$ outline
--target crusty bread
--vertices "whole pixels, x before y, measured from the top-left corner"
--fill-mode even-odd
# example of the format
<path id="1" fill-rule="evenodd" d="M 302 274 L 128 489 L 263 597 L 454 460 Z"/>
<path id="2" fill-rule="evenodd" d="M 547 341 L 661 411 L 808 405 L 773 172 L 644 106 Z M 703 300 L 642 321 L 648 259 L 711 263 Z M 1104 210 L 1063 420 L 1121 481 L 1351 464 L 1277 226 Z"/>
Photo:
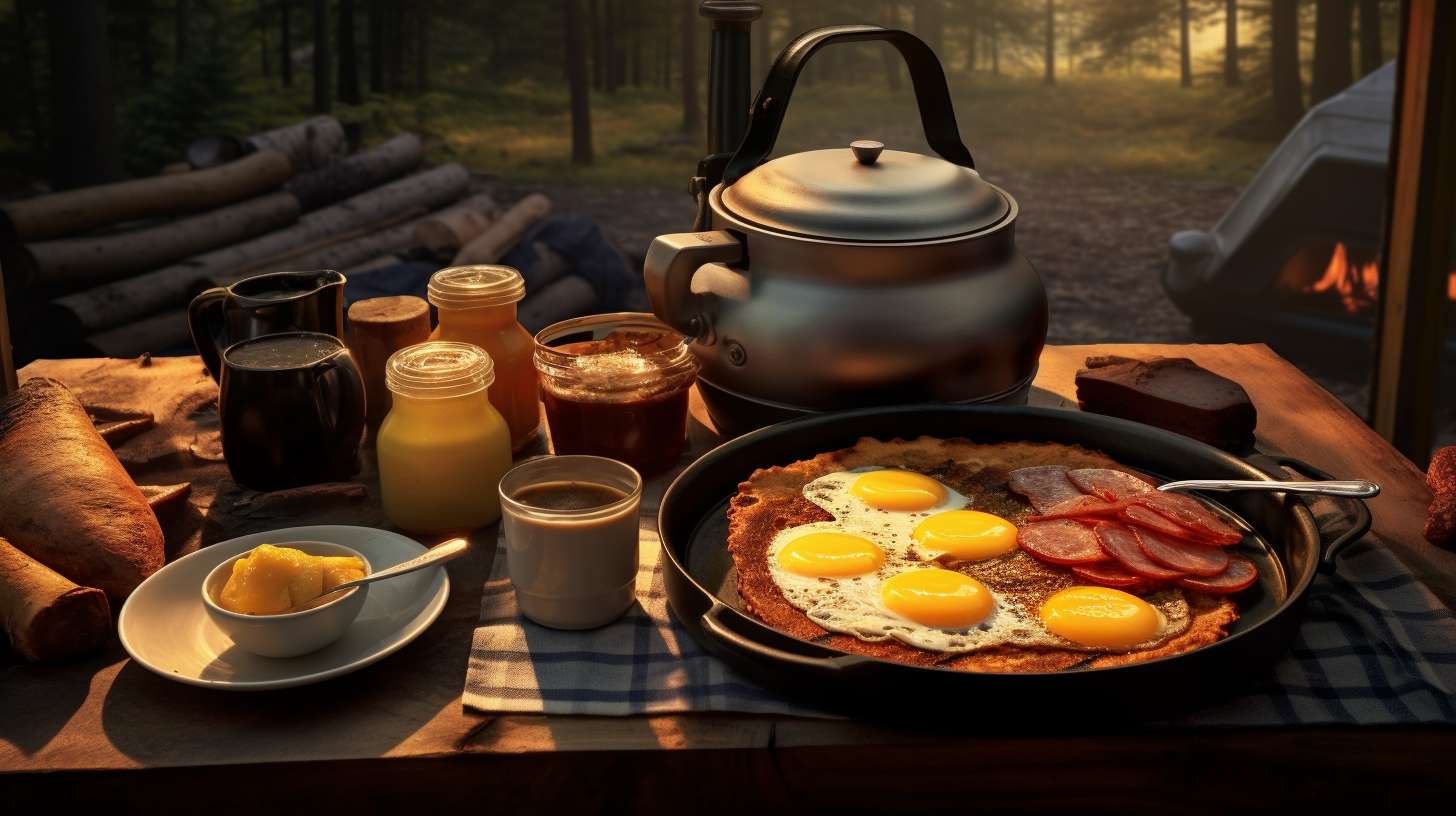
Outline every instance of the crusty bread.
<path id="1" fill-rule="evenodd" d="M 35 378 L 25 382 L 0 404 L 0 533 L 18 549 L 76 584 L 103 589 L 113 601 L 121 601 L 143 580 L 162 566 L 165 557 L 163 533 L 148 503 L 68 388 L 53 379 Z"/>
<path id="2" fill-rule="evenodd" d="M 794 637 L 845 651 L 913 664 L 985 672 L 1046 672 L 1078 667 L 1104 667 L 1134 663 L 1189 651 L 1219 640 L 1238 617 L 1237 607 L 1228 597 L 1186 592 L 1192 620 L 1187 630 L 1153 648 L 1131 653 L 1097 655 L 1079 651 L 1001 646 L 963 654 L 944 654 L 915 648 L 893 640 L 871 642 L 825 630 L 787 602 L 769 574 L 766 552 L 778 531 L 802 524 L 832 520 L 830 515 L 804 497 L 801 490 L 809 482 L 828 473 L 867 466 L 898 467 L 927 474 L 965 495 L 975 497 L 975 507 L 1021 524 L 1033 511 L 1005 485 L 1010 469 L 1051 464 L 1126 469 L 1104 455 L 1083 448 L 1050 443 L 1005 443 L 981 446 L 963 439 L 944 440 L 924 437 L 912 441 L 861 439 L 855 446 L 784 466 L 757 470 L 743 483 L 730 503 L 728 544 L 737 572 L 737 589 L 748 611 L 766 623 Z M 1028 571 L 1038 563 L 1021 552 L 1009 557 L 1026 559 Z"/>

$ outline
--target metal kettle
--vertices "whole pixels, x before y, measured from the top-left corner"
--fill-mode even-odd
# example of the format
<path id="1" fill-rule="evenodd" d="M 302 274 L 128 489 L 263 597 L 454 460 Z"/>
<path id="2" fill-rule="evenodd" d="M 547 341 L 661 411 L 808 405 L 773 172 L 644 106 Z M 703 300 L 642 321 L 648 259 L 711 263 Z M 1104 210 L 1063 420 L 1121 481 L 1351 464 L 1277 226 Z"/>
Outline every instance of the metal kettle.
<path id="1" fill-rule="evenodd" d="M 702 365 L 699 383 L 706 406 L 720 428 L 736 433 L 778 420 L 827 410 L 904 402 L 1024 402 L 1047 332 L 1047 297 L 1039 277 L 1013 244 L 1017 204 L 1009 194 L 981 178 L 959 134 L 944 73 L 931 48 L 910 33 L 865 24 L 817 28 L 798 37 L 778 56 L 755 100 L 743 140 L 722 166 L 722 181 L 703 191 L 702 231 L 658 236 L 647 251 L 644 273 L 654 312 L 693 340 L 692 348 Z M 871 140 L 769 159 L 797 78 L 810 56 L 826 44 L 880 39 L 896 47 L 908 66 L 927 140 L 936 156 L 891 150 Z"/>

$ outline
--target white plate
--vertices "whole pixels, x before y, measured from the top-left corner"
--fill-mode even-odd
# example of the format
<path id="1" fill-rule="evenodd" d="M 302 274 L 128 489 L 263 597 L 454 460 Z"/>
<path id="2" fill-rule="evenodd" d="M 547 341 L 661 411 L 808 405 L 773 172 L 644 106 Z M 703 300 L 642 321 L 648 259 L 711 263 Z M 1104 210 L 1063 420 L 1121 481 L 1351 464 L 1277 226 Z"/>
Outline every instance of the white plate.
<path id="1" fill-rule="evenodd" d="M 190 685 L 231 690 L 270 690 L 314 683 L 363 668 L 399 650 L 428 628 L 440 615 L 449 596 L 449 581 L 443 567 L 434 567 L 373 584 L 359 616 L 340 640 L 312 654 L 286 659 L 260 657 L 237 648 L 206 616 L 200 595 L 202 582 L 212 568 L 226 559 L 264 543 L 282 544 L 295 540 L 327 541 L 351 547 L 363 553 L 377 572 L 423 553 L 426 547 L 397 533 L 371 528 L 334 525 L 320 525 L 280 529 L 219 542 L 170 563 L 144 581 L 127 599 L 119 616 L 118 633 L 125 651 L 141 666 L 161 676 Z"/>

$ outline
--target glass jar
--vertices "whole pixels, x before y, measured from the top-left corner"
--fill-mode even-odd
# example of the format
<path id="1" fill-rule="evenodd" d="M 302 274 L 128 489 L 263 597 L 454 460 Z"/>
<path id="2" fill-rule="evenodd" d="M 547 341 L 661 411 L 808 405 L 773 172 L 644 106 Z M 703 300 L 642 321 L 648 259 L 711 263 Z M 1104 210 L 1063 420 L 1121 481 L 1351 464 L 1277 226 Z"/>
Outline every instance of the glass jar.
<path id="1" fill-rule="evenodd" d="M 498 483 L 511 466 L 510 434 L 504 419 L 492 405 L 486 394 L 494 379 L 492 358 L 479 347 L 463 343 L 432 341 L 407 347 L 391 355 L 386 365 L 386 383 L 394 401 L 377 434 L 377 451 L 383 507 L 392 524 L 414 533 L 464 532 L 496 521 L 500 514 Z"/>
<path id="2" fill-rule="evenodd" d="M 510 430 L 512 451 L 519 451 L 537 436 L 540 423 L 539 393 L 536 373 L 532 364 L 533 337 L 517 322 L 517 304 L 525 295 L 525 281 L 515 268 L 499 265 L 476 265 L 446 268 L 435 273 L 428 284 L 428 301 L 437 308 L 439 322 L 429 339 L 469 343 L 483 348 L 494 362 L 496 380 L 489 390 L 489 400 L 505 420 Z"/>
<path id="3" fill-rule="evenodd" d="M 664 471 L 674 465 L 685 449 L 688 394 L 700 366 L 689 348 L 689 341 L 649 313 L 612 313 L 572 319 L 549 326 L 536 335 L 535 365 L 541 376 L 541 391 L 554 451 L 559 454 L 588 454 L 620 460 L 647 474 Z"/>

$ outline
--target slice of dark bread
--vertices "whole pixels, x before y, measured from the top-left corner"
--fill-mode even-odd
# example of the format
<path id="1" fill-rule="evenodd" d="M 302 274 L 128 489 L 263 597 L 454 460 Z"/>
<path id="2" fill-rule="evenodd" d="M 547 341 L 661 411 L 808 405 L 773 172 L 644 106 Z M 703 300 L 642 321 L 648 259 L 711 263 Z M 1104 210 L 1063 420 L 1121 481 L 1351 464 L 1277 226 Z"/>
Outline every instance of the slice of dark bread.
<path id="1" fill-rule="evenodd" d="M 1133 420 L 1182 434 L 1221 448 L 1238 449 L 1252 445 L 1257 413 L 1247 393 L 1238 383 L 1207 370 L 1187 358 L 1156 358 L 1145 360 L 1117 357 L 1094 357 L 1087 360 L 1087 367 L 1078 371 L 1075 378 L 1078 399 L 1082 410 Z"/>

